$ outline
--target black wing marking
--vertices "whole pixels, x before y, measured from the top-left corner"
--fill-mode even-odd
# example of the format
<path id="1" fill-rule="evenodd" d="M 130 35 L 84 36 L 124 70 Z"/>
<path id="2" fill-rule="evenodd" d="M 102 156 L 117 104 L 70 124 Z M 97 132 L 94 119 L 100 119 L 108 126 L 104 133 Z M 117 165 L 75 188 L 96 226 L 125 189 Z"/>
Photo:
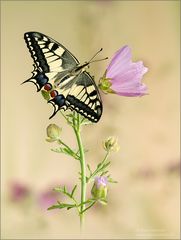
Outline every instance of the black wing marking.
<path id="1" fill-rule="evenodd" d="M 34 70 L 32 72 L 32 77 L 22 83 L 23 84 L 27 82 L 31 82 L 36 85 L 37 89 L 37 92 L 41 90 L 44 85 L 50 82 L 53 86 L 54 82 L 52 81 L 57 78 L 55 77 L 59 74 L 56 72 L 51 72 L 45 73 L 40 71 L 39 68 L 36 67 L 36 65 L 34 65 Z M 66 70 L 62 72 L 62 75 L 66 75 L 68 71 L 67 72 Z"/>
<path id="2" fill-rule="evenodd" d="M 103 110 L 101 98 L 97 87 L 92 77 L 85 71 L 84 71 L 77 76 L 75 82 L 71 88 L 65 99 L 66 105 L 71 109 L 76 111 L 88 119 L 93 122 L 98 122 L 102 114 L 102 110 Z"/>
<path id="3" fill-rule="evenodd" d="M 59 72 L 63 71 L 67 69 L 72 69 L 79 64 L 79 62 L 73 54 L 72 54 L 62 45 L 56 41 L 49 37 L 41 33 L 35 32 L 25 32 L 24 37 L 25 41 L 33 59 L 36 66 L 39 70 L 45 73 L 54 71 Z"/>

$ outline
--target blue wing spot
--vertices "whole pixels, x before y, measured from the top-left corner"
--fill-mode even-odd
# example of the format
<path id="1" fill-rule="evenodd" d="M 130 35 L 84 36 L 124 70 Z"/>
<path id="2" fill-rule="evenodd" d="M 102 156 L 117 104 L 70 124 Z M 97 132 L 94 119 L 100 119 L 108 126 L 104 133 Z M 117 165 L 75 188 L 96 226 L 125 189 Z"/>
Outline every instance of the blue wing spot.
<path id="1" fill-rule="evenodd" d="M 61 94 L 59 95 L 57 95 L 53 100 L 53 102 L 59 106 L 60 108 L 65 105 L 65 97 Z"/>
<path id="2" fill-rule="evenodd" d="M 37 70 L 37 74 L 33 77 L 31 77 L 35 79 L 37 84 L 39 85 L 40 89 L 47 83 L 49 79 L 48 78 L 46 75 L 38 71 Z"/>

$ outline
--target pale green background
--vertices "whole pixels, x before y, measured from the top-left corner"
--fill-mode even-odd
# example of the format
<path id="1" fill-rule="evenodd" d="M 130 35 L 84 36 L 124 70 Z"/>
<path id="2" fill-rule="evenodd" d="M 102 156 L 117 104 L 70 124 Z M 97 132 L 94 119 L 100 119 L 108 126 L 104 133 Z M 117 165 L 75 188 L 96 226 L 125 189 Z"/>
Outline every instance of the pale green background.
<path id="1" fill-rule="evenodd" d="M 47 1 L 3 1 L 1 12 L 1 52 L 2 64 L 1 68 L 2 92 L 1 90 L 2 108 L 2 237 L 12 239 L 47 239 L 84 238 L 141 239 L 179 239 L 179 178 L 177 174 L 169 174 L 166 169 L 168 165 L 179 162 L 179 68 L 180 64 L 179 29 L 179 2 L 174 1 Z M 77 181 L 79 165 L 73 160 L 50 151 L 51 145 L 44 140 L 46 136 L 45 132 L 46 126 L 50 123 L 56 123 L 63 127 L 63 136 L 66 141 L 73 145 L 74 139 L 71 129 L 67 127 L 59 113 L 50 122 L 49 118 L 52 109 L 36 91 L 35 87 L 29 84 L 21 86 L 20 83 L 31 76 L 32 66 L 32 60 L 22 36 L 27 31 L 38 31 L 48 35 L 65 45 L 82 63 L 87 60 L 100 48 L 105 48 L 100 57 L 111 57 L 116 50 L 126 44 L 132 48 L 133 60 L 143 60 L 149 71 L 143 78 L 149 89 L 149 95 L 141 98 L 128 98 L 102 94 L 104 109 L 103 116 L 98 124 L 86 127 L 83 134 L 86 148 L 91 149 L 87 155 L 87 161 L 94 166 L 103 158 L 102 140 L 108 136 L 113 135 L 118 137 L 120 145 L 120 152 L 112 155 L 111 172 L 113 177 L 118 180 L 118 184 L 111 185 L 109 191 L 109 204 L 105 207 L 98 206 L 88 212 L 83 236 L 79 234 L 79 220 L 74 211 L 64 211 L 51 212 L 43 211 L 33 202 L 25 211 L 24 206 L 18 206 L 8 200 L 9 182 L 16 180 L 28 185 L 33 189 L 35 196 L 40 192 L 58 183 L 72 185 Z M 91 65 L 90 71 L 97 81 L 104 73 L 109 60 Z M 139 172 L 151 171 L 152 175 L 148 178 Z"/>

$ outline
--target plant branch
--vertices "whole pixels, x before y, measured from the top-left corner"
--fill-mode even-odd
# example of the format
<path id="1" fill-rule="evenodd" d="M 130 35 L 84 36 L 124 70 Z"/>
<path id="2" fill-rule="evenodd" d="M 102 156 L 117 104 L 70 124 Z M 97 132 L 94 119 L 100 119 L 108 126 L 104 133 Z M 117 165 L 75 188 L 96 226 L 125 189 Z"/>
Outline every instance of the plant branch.
<path id="1" fill-rule="evenodd" d="M 84 150 L 80 133 L 81 122 L 80 121 L 80 117 L 78 113 L 74 113 L 73 122 L 73 127 L 76 137 L 79 150 L 80 158 L 81 176 L 81 198 L 80 215 L 80 224 L 82 228 L 83 223 L 84 215 L 83 213 L 85 208 L 85 204 L 84 203 L 86 199 L 86 166 L 85 161 Z"/>
<path id="2" fill-rule="evenodd" d="M 87 177 L 87 183 L 91 181 L 97 174 L 101 172 L 101 174 L 104 172 L 108 172 L 104 170 L 109 166 L 110 162 L 109 161 L 107 162 L 108 157 L 110 152 L 108 151 L 107 151 L 105 156 L 103 160 L 97 165 L 97 167 L 94 172 L 91 173 L 91 171 L 89 177 Z M 89 167 L 88 168 L 89 170 Z"/>

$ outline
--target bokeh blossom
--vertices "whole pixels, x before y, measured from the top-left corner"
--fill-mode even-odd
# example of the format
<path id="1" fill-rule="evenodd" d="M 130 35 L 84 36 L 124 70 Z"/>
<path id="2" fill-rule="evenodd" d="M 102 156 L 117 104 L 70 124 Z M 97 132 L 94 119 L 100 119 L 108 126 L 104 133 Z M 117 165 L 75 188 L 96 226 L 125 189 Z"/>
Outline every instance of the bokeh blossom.
<path id="1" fill-rule="evenodd" d="M 17 182 L 12 182 L 10 186 L 10 199 L 14 202 L 20 202 L 26 199 L 30 196 L 30 189 L 24 184 Z"/>
<path id="2" fill-rule="evenodd" d="M 104 75 L 100 80 L 99 86 L 101 90 L 102 90 L 107 93 L 113 93 L 117 94 L 121 96 L 133 97 L 140 96 L 147 94 L 147 86 L 141 82 L 142 79 L 144 74 L 149 70 L 144 66 L 142 61 L 134 62 L 132 62 L 131 57 L 132 59 L 131 50 L 128 46 L 124 46 L 116 52 L 109 65 L 108 66 Z"/>
<path id="3" fill-rule="evenodd" d="M 38 198 L 38 202 L 40 206 L 42 209 L 46 209 L 57 202 L 57 198 L 59 197 L 58 193 L 54 191 L 51 190 L 53 189 L 50 189 L 46 190 L 41 193 L 40 194 Z"/>

